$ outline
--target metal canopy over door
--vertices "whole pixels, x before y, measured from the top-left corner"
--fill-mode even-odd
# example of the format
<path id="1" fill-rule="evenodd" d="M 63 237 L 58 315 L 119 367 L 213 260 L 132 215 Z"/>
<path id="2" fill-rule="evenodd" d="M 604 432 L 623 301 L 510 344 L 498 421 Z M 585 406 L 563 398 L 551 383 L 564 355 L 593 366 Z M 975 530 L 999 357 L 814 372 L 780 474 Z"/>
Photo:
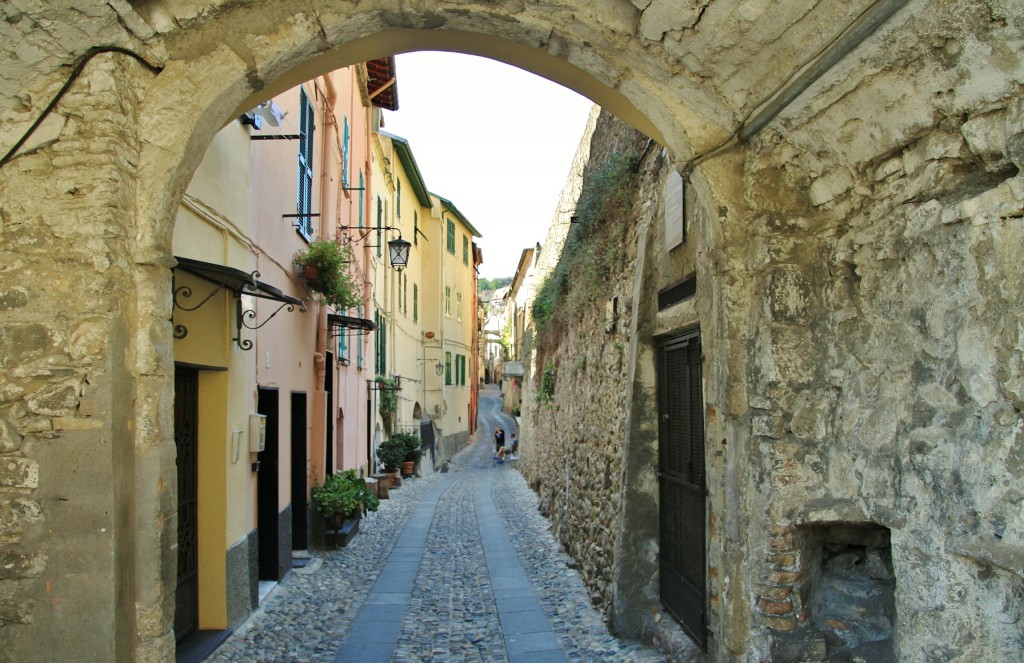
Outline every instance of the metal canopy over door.
<path id="1" fill-rule="evenodd" d="M 706 586 L 705 523 L 706 519 L 703 409 L 699 331 L 665 339 L 658 349 L 660 545 L 660 591 L 662 603 L 701 647 L 706 647 Z"/>
<path id="2" fill-rule="evenodd" d="M 198 629 L 198 398 L 198 371 L 177 366 L 175 370 L 174 431 L 177 454 L 178 514 L 178 554 L 176 600 L 174 623 L 175 639 L 179 642 Z"/>

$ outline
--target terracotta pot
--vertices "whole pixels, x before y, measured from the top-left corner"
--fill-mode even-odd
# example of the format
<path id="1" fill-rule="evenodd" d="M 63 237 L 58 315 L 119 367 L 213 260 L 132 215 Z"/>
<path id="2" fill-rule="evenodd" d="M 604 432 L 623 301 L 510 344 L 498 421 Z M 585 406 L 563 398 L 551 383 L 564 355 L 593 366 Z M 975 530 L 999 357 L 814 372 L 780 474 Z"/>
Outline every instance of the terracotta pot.
<path id="1" fill-rule="evenodd" d="M 302 276 L 310 287 L 314 289 L 322 288 L 324 286 L 320 276 L 320 270 L 315 266 L 310 265 L 302 268 Z"/>
<path id="2" fill-rule="evenodd" d="M 414 473 L 415 465 L 415 461 L 403 461 L 401 471 L 403 477 L 411 477 Z"/>

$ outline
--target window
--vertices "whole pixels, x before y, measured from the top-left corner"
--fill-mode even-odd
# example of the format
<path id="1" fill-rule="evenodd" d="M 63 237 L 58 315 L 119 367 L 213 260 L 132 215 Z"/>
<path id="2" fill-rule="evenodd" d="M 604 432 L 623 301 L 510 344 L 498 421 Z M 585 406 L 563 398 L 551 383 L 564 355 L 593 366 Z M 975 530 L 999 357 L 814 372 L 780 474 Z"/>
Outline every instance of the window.
<path id="1" fill-rule="evenodd" d="M 418 227 L 418 212 L 414 210 L 414 219 L 413 240 L 413 244 L 418 245 L 419 228 Z"/>
<path id="2" fill-rule="evenodd" d="M 396 178 L 396 218 L 401 219 L 401 180 Z"/>
<path id="3" fill-rule="evenodd" d="M 300 127 L 298 162 L 297 207 L 297 219 L 296 230 L 308 241 L 312 241 L 312 216 L 314 143 L 313 138 L 315 120 L 313 107 L 309 101 L 304 90 L 300 89 L 299 119 Z"/>
<path id="4" fill-rule="evenodd" d="M 455 253 L 455 223 L 451 220 L 447 220 L 447 248 L 448 252 L 454 255 Z"/>
<path id="5" fill-rule="evenodd" d="M 363 336 L 357 336 L 357 368 L 362 370 L 363 366 L 364 355 L 363 342 Z M 364 309 L 361 304 L 358 308 L 358 317 L 362 318 L 364 314 Z"/>
<path id="6" fill-rule="evenodd" d="M 377 216 L 376 221 L 377 243 L 376 252 L 378 258 L 382 256 L 381 242 L 383 222 L 383 200 L 378 196 L 377 201 Z"/>
<path id="7" fill-rule="evenodd" d="M 446 317 L 451 317 L 451 290 L 450 286 L 445 286 L 445 294 L 444 309 Z"/>
<path id="8" fill-rule="evenodd" d="M 350 130 L 348 118 L 344 115 L 343 126 L 342 157 L 342 187 L 349 187 L 349 174 L 350 152 Z"/>
<path id="9" fill-rule="evenodd" d="M 466 371 L 467 357 L 460 354 L 455 356 L 455 375 L 454 377 L 456 386 L 464 386 L 466 383 Z"/>
<path id="10" fill-rule="evenodd" d="M 469 265 L 469 239 L 467 235 L 463 235 L 463 261 L 465 265 Z"/>
<path id="11" fill-rule="evenodd" d="M 402 305 L 403 313 L 407 318 L 408 312 L 408 281 L 406 273 L 402 273 Z"/>
<path id="12" fill-rule="evenodd" d="M 418 322 L 418 285 L 414 283 L 413 286 L 413 323 Z"/>
<path id="13" fill-rule="evenodd" d="M 460 292 L 456 294 L 456 310 L 457 320 L 460 321 L 462 320 L 462 293 Z"/>
<path id="14" fill-rule="evenodd" d="M 363 171 L 360 168 L 359 177 L 359 199 L 358 222 L 359 228 L 364 227 L 364 202 L 365 184 Z"/>
<path id="15" fill-rule="evenodd" d="M 376 342 L 376 354 L 375 371 L 377 375 L 386 375 L 387 369 L 387 365 L 386 356 L 387 352 L 386 343 L 386 321 L 385 316 L 380 313 L 380 311 L 375 311 L 375 318 L 377 323 Z"/>
<path id="16" fill-rule="evenodd" d="M 446 351 L 445 356 L 445 385 L 452 385 L 452 353 Z"/>

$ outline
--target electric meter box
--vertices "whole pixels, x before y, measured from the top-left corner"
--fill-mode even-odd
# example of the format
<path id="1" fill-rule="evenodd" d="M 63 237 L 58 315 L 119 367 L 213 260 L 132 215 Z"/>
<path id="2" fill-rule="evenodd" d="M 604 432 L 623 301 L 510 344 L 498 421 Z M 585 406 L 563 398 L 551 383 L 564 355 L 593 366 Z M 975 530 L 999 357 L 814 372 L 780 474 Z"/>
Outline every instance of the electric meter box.
<path id="1" fill-rule="evenodd" d="M 266 426 L 267 416 L 259 414 L 249 414 L 249 451 L 253 453 L 263 452 L 265 448 Z"/>

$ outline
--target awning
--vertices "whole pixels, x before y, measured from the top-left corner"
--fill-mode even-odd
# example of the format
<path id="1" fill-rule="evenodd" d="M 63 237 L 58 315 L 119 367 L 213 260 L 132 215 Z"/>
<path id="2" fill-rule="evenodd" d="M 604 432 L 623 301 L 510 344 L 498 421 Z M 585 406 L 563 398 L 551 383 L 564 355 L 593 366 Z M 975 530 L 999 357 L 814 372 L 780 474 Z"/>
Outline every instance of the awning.
<path id="1" fill-rule="evenodd" d="M 236 336 L 232 339 L 241 350 L 250 350 L 254 346 L 251 340 L 242 338 L 242 328 L 256 330 L 266 324 L 285 307 L 292 312 L 297 305 L 305 313 L 305 302 L 300 299 L 287 295 L 277 288 L 258 280 L 259 271 L 249 273 L 230 267 L 176 256 L 177 265 L 173 268 L 190 274 L 216 286 L 195 304 L 191 303 L 194 293 L 188 285 L 175 286 L 173 293 L 173 306 L 184 311 L 194 311 L 200 308 L 222 290 L 228 290 L 235 295 L 236 321 Z M 281 302 L 280 306 L 261 323 L 255 324 L 256 310 L 243 310 L 241 294 L 264 299 Z M 184 324 L 174 324 L 174 335 L 175 339 L 184 339 L 190 331 Z"/>
<path id="2" fill-rule="evenodd" d="M 299 306 L 305 309 L 303 300 L 284 294 L 280 289 L 258 280 L 259 272 L 248 273 L 238 269 L 221 265 L 176 256 L 178 264 L 174 267 L 238 294 L 244 294 Z"/>
<path id="3" fill-rule="evenodd" d="M 335 330 L 348 329 L 360 334 L 368 333 L 377 329 L 377 327 L 374 322 L 368 319 L 329 313 L 327 317 L 329 330 Z"/>

